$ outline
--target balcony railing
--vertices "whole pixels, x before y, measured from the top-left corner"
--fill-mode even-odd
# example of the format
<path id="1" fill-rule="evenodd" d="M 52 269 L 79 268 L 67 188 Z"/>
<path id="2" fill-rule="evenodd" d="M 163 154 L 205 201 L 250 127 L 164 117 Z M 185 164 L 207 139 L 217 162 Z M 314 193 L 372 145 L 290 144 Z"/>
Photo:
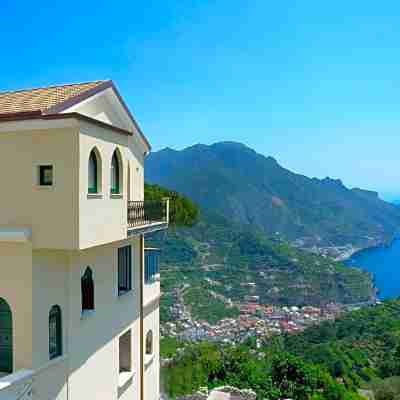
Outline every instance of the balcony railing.
<path id="1" fill-rule="evenodd" d="M 132 201 L 128 201 L 128 228 L 135 228 L 154 224 L 169 223 L 169 199 L 166 198 L 159 201 L 158 200 Z"/>

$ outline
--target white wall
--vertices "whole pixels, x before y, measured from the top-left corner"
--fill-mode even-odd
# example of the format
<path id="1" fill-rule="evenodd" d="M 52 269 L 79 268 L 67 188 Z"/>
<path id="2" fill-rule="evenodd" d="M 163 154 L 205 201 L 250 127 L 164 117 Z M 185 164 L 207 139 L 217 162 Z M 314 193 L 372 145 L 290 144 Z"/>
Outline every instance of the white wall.
<path id="1" fill-rule="evenodd" d="M 119 359 L 119 336 L 128 330 L 132 329 L 132 360 L 133 372 L 130 382 L 119 398 L 124 399 L 139 399 L 140 391 L 140 256 L 140 237 L 134 237 L 130 239 L 81 251 L 33 250 L 29 243 L 12 244 L 0 243 L 0 261 L 4 267 L 0 284 L 0 296 L 10 303 L 13 313 L 15 350 L 14 354 L 15 370 L 26 368 L 41 371 L 35 379 L 35 399 L 64 400 L 68 391 L 69 400 L 92 398 L 103 400 L 118 399 Z M 153 299 L 144 309 L 144 336 L 150 328 L 153 332 L 154 353 L 150 360 L 145 356 L 145 384 L 144 391 L 146 400 L 157 400 L 159 392 L 159 311 L 158 296 L 154 296 L 159 288 L 158 283 L 154 283 Z M 49 360 L 48 345 L 48 319 L 50 308 L 57 303 L 62 311 L 63 339 L 63 355 L 61 359 Z M 117 257 L 118 248 L 132 243 L 133 278 L 132 292 L 119 296 L 117 291 L 118 265 Z M 88 265 L 92 268 L 95 287 L 95 312 L 81 316 L 81 277 Z"/>
<path id="2" fill-rule="evenodd" d="M 153 330 L 153 356 L 151 357 L 145 355 L 144 360 L 145 360 L 144 373 L 144 396 L 145 400 L 158 400 L 160 392 L 160 383 L 159 378 L 160 374 L 159 341 L 160 338 L 159 333 L 159 302 L 155 301 L 144 309 L 144 341 L 148 331 Z"/>
<path id="3" fill-rule="evenodd" d="M 145 305 L 159 298 L 160 294 L 160 284 L 159 280 L 151 283 L 144 283 L 144 305 Z"/>
<path id="4" fill-rule="evenodd" d="M 45 129 L 29 131 L 27 126 L 27 131 L 7 132 L 2 132 L 0 136 L 0 178 L 3 188 L 1 197 L 0 218 L 0 226 L 9 227 L 27 227 L 32 229 L 33 233 L 32 239 L 34 248 L 55 248 L 72 249 L 75 244 L 77 226 L 74 212 L 77 198 L 76 194 L 75 175 L 77 160 L 77 151 L 74 151 L 74 144 L 77 139 L 77 129 L 70 128 L 58 129 Z M 54 173 L 55 183 L 53 187 L 38 187 L 38 166 L 42 164 L 49 164 L 54 166 Z"/>
<path id="5" fill-rule="evenodd" d="M 132 335 L 132 350 L 131 361 L 133 369 L 130 381 L 119 398 L 139 399 L 140 390 L 140 237 L 134 237 L 126 240 L 81 251 L 33 250 L 29 244 L 10 244 L 0 243 L 0 262 L 5 267 L 0 282 L 0 295 L 9 303 L 13 313 L 14 332 L 14 356 L 15 370 L 26 368 L 41 372 L 35 376 L 35 399 L 64 400 L 67 392 L 70 400 L 92 399 L 107 400 L 117 399 L 119 387 L 119 336 L 131 328 Z M 49 360 L 49 342 L 48 319 L 51 306 L 58 304 L 62 311 L 63 345 L 63 355 L 60 359 Z M 132 291 L 118 297 L 118 247 L 132 244 Z M 87 266 L 92 267 L 95 289 L 95 311 L 89 314 L 81 314 L 81 278 Z"/>
<path id="6" fill-rule="evenodd" d="M 28 369 L 32 368 L 33 349 L 32 342 L 32 250 L 31 243 L 0 243 L 0 264 L 1 268 L 0 291 L 0 297 L 7 301 L 12 311 L 13 325 L 13 367 L 14 371 L 21 369 Z"/>
<path id="7" fill-rule="evenodd" d="M 33 271 L 32 275 L 33 295 L 32 299 L 33 317 L 33 344 L 34 348 L 33 359 L 33 368 L 39 368 L 49 362 L 49 333 L 48 329 L 49 313 L 52 306 L 57 305 L 60 307 L 62 315 L 63 335 L 63 354 L 68 354 L 67 323 L 69 316 L 68 285 L 69 269 L 69 253 L 64 251 L 48 250 L 38 250 L 33 252 Z"/>
<path id="8" fill-rule="evenodd" d="M 125 398 L 138 399 L 140 391 L 139 366 L 140 349 L 139 332 L 140 325 L 139 314 L 139 256 L 139 238 L 133 238 L 128 241 L 119 242 L 104 246 L 95 247 L 72 255 L 71 259 L 69 283 L 70 290 L 69 297 L 70 320 L 69 325 L 69 367 L 70 371 L 69 390 L 71 400 L 95 398 L 99 400 L 117 399 L 118 387 L 119 366 L 118 353 L 118 337 L 128 329 L 132 329 L 132 365 L 135 373 L 132 377 L 132 382 L 124 393 Z M 133 252 L 133 291 L 118 297 L 117 290 L 117 248 L 132 242 Z M 95 287 L 95 311 L 91 314 L 81 318 L 81 309 L 80 277 L 87 266 L 92 267 Z"/>
<path id="9" fill-rule="evenodd" d="M 128 198 L 127 189 L 128 163 L 130 168 L 132 200 L 143 200 L 143 157 L 138 154 L 137 148 L 132 146 L 132 137 L 116 133 L 103 128 L 95 127 L 89 124 L 81 128 L 79 152 L 79 174 L 80 178 L 79 185 L 79 247 L 83 249 L 111 242 L 125 239 L 127 235 L 127 204 Z M 97 149 L 101 159 L 102 180 L 101 185 L 101 196 L 88 196 L 88 159 L 93 148 Z M 110 195 L 110 174 L 111 160 L 114 152 L 118 147 L 122 160 L 122 188 L 121 196 Z"/>

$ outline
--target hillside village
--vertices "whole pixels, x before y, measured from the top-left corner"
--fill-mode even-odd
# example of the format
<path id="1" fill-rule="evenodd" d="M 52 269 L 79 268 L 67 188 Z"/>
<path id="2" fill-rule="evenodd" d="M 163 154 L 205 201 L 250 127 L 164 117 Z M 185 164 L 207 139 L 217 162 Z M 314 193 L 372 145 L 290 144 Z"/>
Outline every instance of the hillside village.
<path id="1" fill-rule="evenodd" d="M 169 307 L 171 320 L 161 325 L 161 335 L 165 337 L 172 337 L 186 341 L 198 341 L 205 340 L 229 343 L 239 343 L 251 338 L 261 339 L 269 336 L 300 332 L 311 326 L 319 324 L 323 321 L 335 319 L 344 313 L 359 308 L 358 305 L 344 305 L 332 303 L 320 307 L 310 305 L 301 307 L 293 306 L 276 306 L 260 304 L 258 296 L 248 296 L 248 302 L 236 304 L 231 301 L 231 307 L 239 308 L 239 314 L 237 318 L 225 318 L 214 324 L 193 318 L 190 312 L 190 308 L 184 304 L 182 293 L 179 289 L 173 290 L 174 304 Z"/>

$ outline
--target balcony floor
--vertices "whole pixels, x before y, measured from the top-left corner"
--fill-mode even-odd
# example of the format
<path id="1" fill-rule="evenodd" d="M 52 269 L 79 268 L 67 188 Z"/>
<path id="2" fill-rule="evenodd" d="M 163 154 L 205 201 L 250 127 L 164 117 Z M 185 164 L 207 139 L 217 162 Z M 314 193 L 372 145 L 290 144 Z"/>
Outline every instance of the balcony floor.
<path id="1" fill-rule="evenodd" d="M 138 235 L 150 233 L 161 230 L 164 230 L 168 228 L 168 223 L 166 222 L 153 222 L 155 223 L 151 223 L 144 225 L 140 225 L 132 227 L 128 227 L 127 231 L 128 235 L 128 237 Z"/>

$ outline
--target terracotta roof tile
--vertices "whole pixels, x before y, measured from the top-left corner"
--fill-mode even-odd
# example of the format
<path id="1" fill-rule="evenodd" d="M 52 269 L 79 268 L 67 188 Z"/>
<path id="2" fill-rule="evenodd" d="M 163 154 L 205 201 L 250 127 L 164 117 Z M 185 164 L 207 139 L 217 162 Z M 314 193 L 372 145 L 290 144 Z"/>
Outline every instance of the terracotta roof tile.
<path id="1" fill-rule="evenodd" d="M 62 85 L 24 90 L 0 92 L 0 115 L 3 114 L 38 111 L 45 112 L 51 108 L 87 91 L 105 82 L 106 81 L 94 81 L 83 83 Z"/>

